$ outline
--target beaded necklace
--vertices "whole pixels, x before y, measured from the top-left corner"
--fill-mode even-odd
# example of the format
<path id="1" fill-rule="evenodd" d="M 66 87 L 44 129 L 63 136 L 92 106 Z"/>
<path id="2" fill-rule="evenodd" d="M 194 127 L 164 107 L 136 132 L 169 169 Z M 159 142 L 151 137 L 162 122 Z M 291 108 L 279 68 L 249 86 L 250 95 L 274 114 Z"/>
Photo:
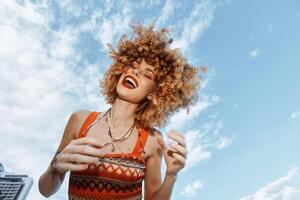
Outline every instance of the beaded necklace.
<path id="1" fill-rule="evenodd" d="M 113 133 L 111 130 L 111 108 L 109 108 L 108 113 L 109 111 L 108 119 L 106 115 L 106 123 L 107 121 L 109 132 L 108 130 L 109 135 L 111 138 L 111 143 L 113 146 L 112 152 L 113 151 L 114 153 L 115 149 L 115 144 L 113 143 L 121 143 L 127 139 L 128 139 L 128 138 L 132 132 L 135 126 L 136 121 L 134 119 L 134 121 L 131 127 L 122 135 L 117 138 L 113 138 L 115 137 L 111 134 Z"/>
<path id="2" fill-rule="evenodd" d="M 115 145 L 119 148 L 115 143 L 121 143 L 125 141 L 129 137 L 133 130 L 135 126 L 136 122 L 134 119 L 133 125 L 124 133 L 124 134 L 117 138 L 114 138 L 112 134 L 111 127 L 111 106 L 101 117 L 100 113 L 99 115 L 93 123 L 92 123 L 87 127 L 85 129 L 83 132 L 84 132 L 92 126 L 98 121 L 102 119 L 104 116 L 105 118 L 108 125 L 108 132 L 111 139 L 111 141 L 103 145 L 106 146 L 110 144 L 112 145 L 112 152 L 115 152 Z M 108 117 L 107 116 L 107 114 L 109 114 Z"/>

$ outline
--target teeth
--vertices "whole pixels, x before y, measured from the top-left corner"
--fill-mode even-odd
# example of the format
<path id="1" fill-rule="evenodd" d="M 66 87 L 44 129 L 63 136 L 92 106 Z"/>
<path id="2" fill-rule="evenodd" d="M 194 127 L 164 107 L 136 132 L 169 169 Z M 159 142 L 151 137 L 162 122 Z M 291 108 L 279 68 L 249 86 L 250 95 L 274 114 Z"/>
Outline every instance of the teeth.
<path id="1" fill-rule="evenodd" d="M 126 81 L 130 81 L 134 86 L 136 89 L 137 85 L 136 82 L 130 77 L 126 77 L 125 79 Z"/>

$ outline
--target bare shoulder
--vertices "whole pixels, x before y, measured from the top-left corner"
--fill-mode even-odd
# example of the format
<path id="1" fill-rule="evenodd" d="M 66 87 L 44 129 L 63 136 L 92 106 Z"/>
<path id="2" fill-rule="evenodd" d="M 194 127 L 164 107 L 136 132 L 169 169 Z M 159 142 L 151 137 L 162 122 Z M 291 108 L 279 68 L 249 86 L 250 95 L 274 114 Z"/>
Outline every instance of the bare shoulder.
<path id="1" fill-rule="evenodd" d="M 163 134 L 161 133 L 162 132 L 157 129 L 153 127 L 151 127 L 150 130 L 150 135 L 149 136 L 153 138 L 153 139 L 159 137 L 163 137 Z"/>
<path id="2" fill-rule="evenodd" d="M 156 136 L 160 136 L 163 137 L 163 133 L 162 135 L 161 131 L 157 130 L 159 129 L 153 128 L 154 130 L 154 134 L 155 132 Z"/>
<path id="3" fill-rule="evenodd" d="M 163 134 L 157 129 L 153 127 L 151 127 L 150 130 L 150 132 L 148 136 L 148 146 L 151 150 L 150 149 L 151 154 L 150 152 L 151 155 L 156 152 L 159 152 L 156 150 L 160 150 L 160 148 L 161 148 L 158 142 L 158 138 L 161 137 L 163 137 Z"/>
<path id="4" fill-rule="evenodd" d="M 76 138 L 82 125 L 88 116 L 91 112 L 91 111 L 84 109 L 80 109 L 75 111 L 71 114 L 68 124 L 70 124 L 71 127 L 72 125 L 73 138 Z"/>
<path id="5" fill-rule="evenodd" d="M 64 129 L 63 136 L 62 134 L 61 140 L 54 156 L 53 157 L 51 162 L 53 161 L 54 157 L 64 149 L 75 137 L 81 125 L 87 116 L 89 115 L 90 111 L 86 110 L 75 110 L 70 116 L 66 125 Z M 63 182 L 64 178 L 64 176 L 61 177 L 61 182 Z"/>
<path id="6" fill-rule="evenodd" d="M 84 110 L 75 110 L 70 116 L 66 125 L 65 126 L 63 134 L 58 148 L 57 147 L 57 152 L 59 152 L 63 150 L 73 139 L 75 139 L 78 133 L 81 126 L 86 118 L 91 112 L 92 111 Z"/>

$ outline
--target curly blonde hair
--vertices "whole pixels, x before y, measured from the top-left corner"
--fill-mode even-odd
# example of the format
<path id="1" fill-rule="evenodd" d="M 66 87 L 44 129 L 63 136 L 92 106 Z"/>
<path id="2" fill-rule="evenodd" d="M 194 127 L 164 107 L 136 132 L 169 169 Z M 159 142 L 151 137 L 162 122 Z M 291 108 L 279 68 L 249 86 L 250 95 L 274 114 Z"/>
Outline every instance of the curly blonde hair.
<path id="1" fill-rule="evenodd" d="M 201 87 L 202 75 L 197 76 L 197 72 L 207 72 L 206 66 L 194 67 L 188 63 L 186 57 L 182 55 L 178 48 L 172 49 L 169 46 L 173 40 L 168 38 L 169 28 L 163 28 L 157 31 L 154 30 L 155 24 L 153 21 L 149 26 L 144 27 L 139 23 L 132 25 L 134 36 L 131 40 L 123 33 L 118 43 L 118 50 L 114 49 L 112 44 L 107 44 L 109 48 L 109 54 L 113 61 L 109 68 L 104 75 L 104 79 L 100 80 L 100 87 L 105 99 L 108 104 L 113 104 L 118 95 L 116 89 L 117 83 L 126 66 L 131 66 L 134 61 L 141 62 L 144 57 L 146 63 L 155 67 L 156 79 L 157 86 L 155 90 L 152 94 L 157 101 L 154 104 L 153 101 L 146 98 L 136 109 L 136 123 L 137 127 L 153 127 L 155 126 L 162 127 L 167 123 L 170 116 L 180 108 L 187 108 L 189 112 L 189 107 L 198 101 L 198 91 Z"/>

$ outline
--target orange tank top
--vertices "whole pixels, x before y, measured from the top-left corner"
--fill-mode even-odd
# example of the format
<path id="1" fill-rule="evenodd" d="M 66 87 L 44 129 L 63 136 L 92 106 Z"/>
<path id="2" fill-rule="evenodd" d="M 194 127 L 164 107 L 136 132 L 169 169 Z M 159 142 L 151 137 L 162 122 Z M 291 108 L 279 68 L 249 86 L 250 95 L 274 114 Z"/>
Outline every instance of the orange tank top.
<path id="1" fill-rule="evenodd" d="M 68 193 L 69 200 L 138 200 L 142 199 L 142 182 L 144 178 L 145 170 L 145 161 L 141 155 L 149 133 L 149 129 L 141 128 L 139 131 L 138 138 L 134 150 L 130 153 L 106 153 L 105 156 L 100 158 L 100 162 L 97 167 L 96 164 L 90 164 L 86 170 L 80 171 L 70 171 Z M 99 113 L 94 111 L 86 119 L 81 128 L 77 138 L 85 137 L 90 125 L 95 121 Z"/>

